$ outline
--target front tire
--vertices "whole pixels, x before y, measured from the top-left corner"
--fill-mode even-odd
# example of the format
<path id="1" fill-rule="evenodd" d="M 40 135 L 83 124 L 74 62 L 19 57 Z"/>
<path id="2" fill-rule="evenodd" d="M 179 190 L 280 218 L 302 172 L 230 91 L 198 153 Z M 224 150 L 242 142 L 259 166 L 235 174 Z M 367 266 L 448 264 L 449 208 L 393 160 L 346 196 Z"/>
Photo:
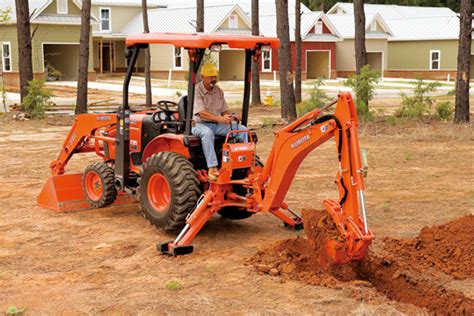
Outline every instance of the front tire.
<path id="1" fill-rule="evenodd" d="M 140 200 L 143 213 L 150 223 L 156 227 L 167 232 L 175 232 L 181 229 L 185 224 L 187 215 L 191 212 L 196 205 L 201 193 L 197 173 L 194 169 L 192 164 L 186 158 L 179 154 L 171 152 L 161 152 L 151 156 L 143 166 L 143 172 L 140 185 Z"/>
<path id="2" fill-rule="evenodd" d="M 105 207 L 111 204 L 115 201 L 117 194 L 114 182 L 115 182 L 115 176 L 114 169 L 106 163 L 102 162 L 93 163 L 86 167 L 82 179 L 82 188 L 88 202 L 95 208 L 100 208 Z"/>

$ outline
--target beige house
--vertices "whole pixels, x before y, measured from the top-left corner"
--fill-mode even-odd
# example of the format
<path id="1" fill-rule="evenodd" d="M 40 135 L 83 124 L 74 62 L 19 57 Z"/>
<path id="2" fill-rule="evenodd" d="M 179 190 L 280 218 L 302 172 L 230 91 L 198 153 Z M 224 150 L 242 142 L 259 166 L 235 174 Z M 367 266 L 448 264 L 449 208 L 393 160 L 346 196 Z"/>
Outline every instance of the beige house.
<path id="1" fill-rule="evenodd" d="M 81 2 L 77 0 L 38 0 L 30 2 L 32 45 L 32 51 L 33 73 L 36 78 L 43 76 L 49 67 L 53 67 L 62 73 L 62 79 L 76 79 L 78 68 L 81 19 L 80 14 Z M 10 20 L 0 24 L 0 52 L 2 57 L 0 61 L 0 68 L 5 84 L 19 85 L 18 52 L 18 46 L 16 26 L 15 0 L 2 0 L 3 9 L 11 8 Z M 91 52 L 89 66 L 90 79 L 95 79 L 95 74 L 93 70 L 92 51 Z M 91 17 L 93 22 L 97 21 L 95 17 Z"/>
<path id="2" fill-rule="evenodd" d="M 456 75 L 458 46 L 459 30 L 459 18 L 451 9 L 442 7 L 424 7 L 388 5 L 364 4 L 364 10 L 367 15 L 379 14 L 388 26 L 392 33 L 388 39 L 386 65 L 384 72 L 385 76 L 394 77 L 415 78 L 420 76 L 426 79 L 454 79 Z M 353 3 L 336 3 L 328 12 L 328 17 L 348 15 L 353 18 Z M 474 56 L 471 56 L 471 65 L 474 60 Z"/>
<path id="3" fill-rule="evenodd" d="M 93 38 L 93 61 L 94 69 L 98 74 L 116 72 L 125 72 L 127 66 L 124 55 L 126 34 L 121 31 L 136 15 L 142 12 L 142 0 L 92 0 L 91 14 L 99 18 L 99 23 L 93 24 L 92 28 Z M 158 1 L 148 0 L 147 3 L 149 9 L 163 8 Z M 143 67 L 143 55 L 137 63 Z M 144 28 L 142 28 L 136 32 L 141 34 Z"/>
<path id="4" fill-rule="evenodd" d="M 379 14 L 366 14 L 366 46 L 368 63 L 371 67 L 379 72 L 383 76 L 386 70 L 388 63 L 388 39 L 393 35 L 391 30 Z M 336 55 L 337 77 L 347 77 L 355 73 L 356 68 L 355 57 L 355 46 L 354 42 L 355 34 L 354 14 L 328 14 L 327 16 L 332 23 L 341 35 L 344 40 L 336 43 Z"/>
<path id="5" fill-rule="evenodd" d="M 207 5 L 205 9 L 205 19 L 204 24 L 206 33 L 245 34 L 251 35 L 251 21 L 238 4 L 231 5 L 223 4 L 225 5 Z M 171 74 L 173 78 L 184 79 L 188 71 L 188 57 L 183 48 L 175 47 L 171 45 L 157 44 L 150 45 L 151 53 L 151 68 L 152 76 L 158 78 L 166 78 Z M 150 32 L 189 33 L 195 33 L 195 27 L 196 9 L 194 5 L 191 7 L 162 9 L 160 8 L 148 11 L 149 19 Z M 212 53 L 206 58 L 208 62 L 213 62 L 219 67 L 221 80 L 242 80 L 244 77 L 244 66 L 245 54 L 243 50 L 236 50 L 223 47 L 221 51 Z M 125 34 L 134 34 L 143 32 L 143 22 L 142 14 L 138 13 L 121 31 Z"/>

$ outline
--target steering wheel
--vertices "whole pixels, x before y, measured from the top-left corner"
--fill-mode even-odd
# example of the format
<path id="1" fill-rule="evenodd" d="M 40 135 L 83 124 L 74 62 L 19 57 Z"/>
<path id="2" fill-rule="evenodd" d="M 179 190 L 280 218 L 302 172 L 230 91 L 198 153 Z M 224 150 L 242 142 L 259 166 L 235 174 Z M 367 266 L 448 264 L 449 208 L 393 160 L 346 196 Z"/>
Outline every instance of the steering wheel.
<path id="1" fill-rule="evenodd" d="M 168 113 L 177 113 L 178 111 L 178 104 L 175 102 L 167 100 L 160 100 L 159 102 L 158 100 L 157 107 L 160 109 Z M 170 105 L 171 106 L 176 108 L 176 110 L 170 109 Z"/>

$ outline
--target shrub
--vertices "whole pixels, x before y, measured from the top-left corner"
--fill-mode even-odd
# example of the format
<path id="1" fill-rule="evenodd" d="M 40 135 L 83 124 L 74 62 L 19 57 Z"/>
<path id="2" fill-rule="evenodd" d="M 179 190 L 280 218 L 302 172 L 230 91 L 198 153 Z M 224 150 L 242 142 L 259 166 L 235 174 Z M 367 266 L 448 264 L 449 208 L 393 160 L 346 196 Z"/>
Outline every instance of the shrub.
<path id="1" fill-rule="evenodd" d="M 395 113 L 396 117 L 414 118 L 421 119 L 425 117 L 430 115 L 430 110 L 433 104 L 433 100 L 428 96 L 425 95 L 428 93 L 433 92 L 441 85 L 439 82 L 435 82 L 425 83 L 420 77 L 415 83 L 414 96 L 409 96 L 404 93 L 401 94 L 402 100 L 402 105 Z"/>
<path id="2" fill-rule="evenodd" d="M 380 77 L 380 73 L 377 71 L 372 69 L 369 65 L 365 65 L 361 70 L 360 75 L 354 75 L 350 77 L 344 81 L 344 85 L 352 88 L 356 95 L 356 101 L 357 111 L 359 116 L 364 119 L 368 119 L 371 115 L 369 108 L 369 101 L 373 99 L 374 94 L 375 84 L 379 81 Z"/>
<path id="3" fill-rule="evenodd" d="M 447 101 L 442 101 L 444 102 L 438 102 L 435 109 L 436 111 L 436 117 L 441 120 L 447 121 L 452 119 L 454 108 L 451 102 Z"/>
<path id="4" fill-rule="evenodd" d="M 321 108 L 328 101 L 328 97 L 320 87 L 323 83 L 321 78 L 318 78 L 313 84 L 313 86 L 310 91 L 310 98 L 300 103 L 297 108 L 298 116 L 301 116 L 317 108 Z"/>
<path id="5" fill-rule="evenodd" d="M 45 79 L 34 79 L 29 81 L 27 90 L 29 94 L 25 97 L 21 106 L 27 117 L 34 118 L 44 118 L 46 110 L 51 107 L 54 103 L 50 100 L 52 96 L 52 91 L 44 87 Z"/>
<path id="6" fill-rule="evenodd" d="M 50 81 L 56 81 L 61 79 L 62 75 L 61 71 L 60 71 L 53 66 L 49 64 L 46 64 L 46 68 L 47 80 Z"/>

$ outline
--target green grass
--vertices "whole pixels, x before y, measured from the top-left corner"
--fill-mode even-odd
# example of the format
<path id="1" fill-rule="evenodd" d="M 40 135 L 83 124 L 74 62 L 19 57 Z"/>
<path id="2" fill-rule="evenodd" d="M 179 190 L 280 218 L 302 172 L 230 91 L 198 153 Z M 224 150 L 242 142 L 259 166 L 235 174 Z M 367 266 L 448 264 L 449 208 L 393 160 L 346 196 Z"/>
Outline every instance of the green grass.
<path id="1" fill-rule="evenodd" d="M 169 290 L 177 291 L 182 289 L 183 287 L 183 286 L 179 281 L 175 280 L 170 280 L 172 281 L 167 282 L 165 286 Z"/>
<path id="2" fill-rule="evenodd" d="M 6 311 L 6 315 L 11 316 L 17 315 L 21 315 L 23 314 L 25 310 L 24 309 L 20 309 L 13 305 L 10 306 L 9 305 Z"/>

